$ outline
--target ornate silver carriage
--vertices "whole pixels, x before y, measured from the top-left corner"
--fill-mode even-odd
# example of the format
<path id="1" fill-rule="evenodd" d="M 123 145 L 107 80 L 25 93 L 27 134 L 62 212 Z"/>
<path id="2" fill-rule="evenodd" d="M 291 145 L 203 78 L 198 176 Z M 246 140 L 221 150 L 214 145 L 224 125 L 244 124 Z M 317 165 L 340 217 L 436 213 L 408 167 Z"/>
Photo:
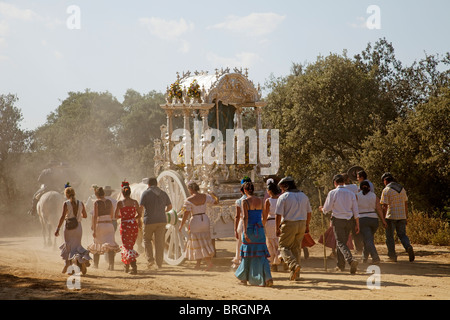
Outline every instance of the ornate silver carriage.
<path id="1" fill-rule="evenodd" d="M 211 220 L 211 235 L 213 239 L 234 237 L 233 225 L 236 212 L 235 202 L 240 196 L 240 181 L 243 176 L 249 176 L 256 185 L 256 189 L 262 194 L 263 186 L 263 178 L 260 164 L 249 164 L 250 151 L 244 153 L 247 160 L 243 163 L 233 156 L 233 161 L 226 157 L 231 153 L 219 152 L 224 148 L 235 143 L 235 133 L 242 129 L 244 113 L 251 113 L 254 124 L 254 132 L 258 133 L 261 128 L 261 110 L 266 104 L 261 99 L 261 88 L 249 80 L 247 69 L 228 69 L 216 70 L 215 74 L 200 72 L 177 74 L 177 80 L 166 90 L 166 104 L 161 105 L 167 116 L 167 123 L 161 126 L 161 139 L 155 140 L 154 172 L 160 187 L 167 192 L 174 208 L 168 215 L 166 239 L 165 261 L 169 264 L 177 265 L 184 261 L 185 255 L 184 250 L 188 235 L 187 230 L 179 231 L 179 223 L 181 219 L 182 205 L 189 194 L 186 186 L 188 181 L 194 180 L 200 187 L 200 192 L 214 192 L 219 198 L 219 204 L 210 207 L 206 213 Z M 183 128 L 173 128 L 174 117 L 183 116 Z M 244 149 L 256 143 L 249 138 L 244 144 Z M 210 135 L 210 129 L 216 129 L 215 136 Z M 240 147 L 236 144 L 236 151 Z"/>

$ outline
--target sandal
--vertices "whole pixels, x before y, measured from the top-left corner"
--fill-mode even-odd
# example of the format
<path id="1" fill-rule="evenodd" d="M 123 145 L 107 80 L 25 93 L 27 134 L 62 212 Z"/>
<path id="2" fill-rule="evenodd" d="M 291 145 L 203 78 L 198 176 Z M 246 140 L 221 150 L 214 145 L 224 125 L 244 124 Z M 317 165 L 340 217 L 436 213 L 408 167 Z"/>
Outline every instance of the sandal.
<path id="1" fill-rule="evenodd" d="M 292 281 L 296 281 L 300 273 L 300 270 L 301 268 L 298 264 L 292 271 L 291 269 L 290 276 L 290 280 Z"/>

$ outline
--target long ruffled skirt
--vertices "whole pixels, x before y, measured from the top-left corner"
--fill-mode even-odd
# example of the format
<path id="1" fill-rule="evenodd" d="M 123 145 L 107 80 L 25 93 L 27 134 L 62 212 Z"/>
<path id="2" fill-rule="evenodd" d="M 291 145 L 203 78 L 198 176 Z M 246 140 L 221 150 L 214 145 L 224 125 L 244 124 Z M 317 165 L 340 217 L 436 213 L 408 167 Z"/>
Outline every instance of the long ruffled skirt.
<path id="1" fill-rule="evenodd" d="M 242 236 L 241 257 L 241 263 L 235 273 L 235 276 L 242 281 L 248 281 L 250 285 L 265 286 L 268 280 L 272 279 L 270 268 L 269 259 L 270 255 L 266 243 L 266 239 L 264 229 L 260 221 L 255 222 L 250 216 L 247 228 L 247 235 L 250 240 L 248 244 L 243 234 Z"/>
<path id="2" fill-rule="evenodd" d="M 137 221 L 134 219 L 132 220 L 122 220 L 120 227 L 120 233 L 123 245 L 121 247 L 121 259 L 124 264 L 130 264 L 135 261 L 139 255 L 137 251 L 133 249 L 135 242 L 136 242 L 139 230 Z"/>
<path id="3" fill-rule="evenodd" d="M 210 257 L 214 255 L 215 250 L 211 238 L 210 225 L 210 221 L 206 213 L 201 215 L 195 215 L 190 219 L 189 226 L 189 238 L 187 242 L 186 249 L 186 258 L 189 260 L 198 260 Z"/>
<path id="4" fill-rule="evenodd" d="M 63 260 L 77 262 L 81 264 L 88 262 L 92 259 L 89 255 L 89 251 L 84 248 L 81 244 L 82 232 L 82 226 L 80 222 L 77 228 L 72 230 L 64 229 L 64 242 L 59 248 L 61 251 L 61 256 Z"/>
<path id="5" fill-rule="evenodd" d="M 268 249 L 270 255 L 269 260 L 270 265 L 278 265 L 281 263 L 280 256 L 279 243 L 279 239 L 276 234 L 276 224 L 275 220 L 268 220 L 265 227 L 266 234 L 266 238 L 267 238 L 266 242 Z"/>
<path id="6" fill-rule="evenodd" d="M 120 252 L 120 246 L 116 243 L 115 238 L 115 232 L 113 224 L 110 216 L 100 216 L 98 220 L 96 233 L 96 237 L 94 238 L 94 242 L 88 246 L 89 251 L 94 254 L 103 254 L 110 251 L 115 252 Z"/>
<path id="7" fill-rule="evenodd" d="M 238 267 L 241 261 L 240 250 L 242 243 L 242 238 L 241 240 L 243 228 L 243 221 L 241 218 L 238 224 L 237 231 L 239 237 L 240 238 L 236 239 L 235 255 L 232 260 L 233 265 L 234 269 Z"/>

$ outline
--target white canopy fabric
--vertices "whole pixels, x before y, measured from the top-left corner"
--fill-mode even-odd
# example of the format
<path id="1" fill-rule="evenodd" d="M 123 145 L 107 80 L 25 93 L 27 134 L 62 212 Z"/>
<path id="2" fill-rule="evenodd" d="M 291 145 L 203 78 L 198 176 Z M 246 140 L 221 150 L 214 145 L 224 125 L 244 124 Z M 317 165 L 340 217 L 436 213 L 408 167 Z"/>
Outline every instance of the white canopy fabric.
<path id="1" fill-rule="evenodd" d="M 195 81 L 197 82 L 202 95 L 203 103 L 211 103 L 215 100 L 227 101 L 231 103 L 248 104 L 256 103 L 260 101 L 260 94 L 259 85 L 257 89 L 251 80 L 248 79 L 247 75 L 235 69 L 233 73 L 229 71 L 231 70 L 227 69 L 213 74 L 209 74 L 206 72 L 197 72 L 193 75 L 189 72 L 178 79 L 181 89 L 187 91 L 191 84 Z"/>

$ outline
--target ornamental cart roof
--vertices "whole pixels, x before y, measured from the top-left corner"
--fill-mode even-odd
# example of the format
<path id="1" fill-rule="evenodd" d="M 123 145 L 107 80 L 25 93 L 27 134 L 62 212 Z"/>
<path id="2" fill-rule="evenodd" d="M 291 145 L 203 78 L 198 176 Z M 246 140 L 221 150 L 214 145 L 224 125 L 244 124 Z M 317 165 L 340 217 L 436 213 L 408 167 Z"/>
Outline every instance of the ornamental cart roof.
<path id="1" fill-rule="evenodd" d="M 244 73 L 242 69 L 234 68 L 233 70 L 227 69 L 216 70 L 215 74 L 210 74 L 204 71 L 186 72 L 181 76 L 177 72 L 177 79 L 167 90 L 167 103 L 174 105 L 185 105 L 190 102 L 189 89 L 194 83 L 198 83 L 199 98 L 196 103 L 210 104 L 220 100 L 226 104 L 245 107 L 258 106 L 264 105 L 260 102 L 261 94 L 260 86 L 255 87 L 254 83 L 248 79 L 248 74 L 246 69 Z M 178 89 L 181 91 L 178 96 L 171 91 Z M 173 85 L 179 85 L 174 89 Z M 176 99 L 171 99 L 172 96 Z"/>

